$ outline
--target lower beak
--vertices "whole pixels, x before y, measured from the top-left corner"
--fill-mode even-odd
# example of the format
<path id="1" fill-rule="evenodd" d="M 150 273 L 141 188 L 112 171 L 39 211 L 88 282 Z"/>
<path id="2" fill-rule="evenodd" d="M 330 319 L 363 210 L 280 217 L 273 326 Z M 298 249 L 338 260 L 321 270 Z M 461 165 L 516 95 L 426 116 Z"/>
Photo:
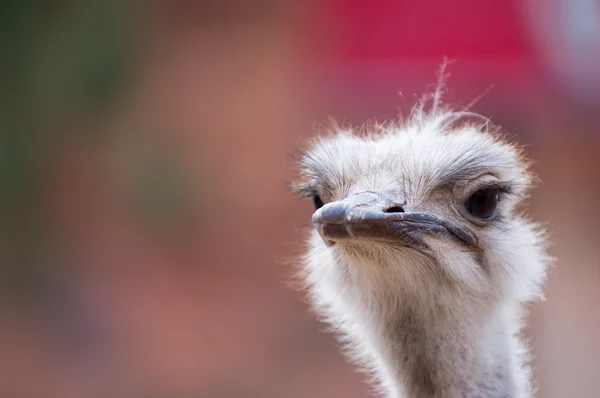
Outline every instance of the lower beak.
<path id="1" fill-rule="evenodd" d="M 333 241 L 353 239 L 373 239 L 393 241 L 426 250 L 430 249 L 423 239 L 426 236 L 436 236 L 441 238 L 452 239 L 468 247 L 476 247 L 476 239 L 470 231 L 448 219 L 428 214 L 409 212 L 398 212 L 399 206 L 394 206 L 396 211 L 392 212 L 386 211 L 386 203 L 390 203 L 389 199 L 382 198 L 382 194 L 374 192 L 364 192 L 336 202 L 328 203 L 314 213 L 312 220 L 315 227 L 325 241 Z"/>

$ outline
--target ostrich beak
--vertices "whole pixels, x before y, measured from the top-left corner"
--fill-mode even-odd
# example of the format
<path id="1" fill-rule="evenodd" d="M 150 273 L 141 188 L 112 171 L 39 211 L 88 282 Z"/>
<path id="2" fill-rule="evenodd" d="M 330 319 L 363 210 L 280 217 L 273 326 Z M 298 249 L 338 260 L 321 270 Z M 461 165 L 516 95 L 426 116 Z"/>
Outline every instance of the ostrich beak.
<path id="1" fill-rule="evenodd" d="M 385 198 L 388 194 L 370 191 L 353 195 L 343 200 L 326 204 L 314 213 L 312 220 L 315 227 L 326 242 L 353 239 L 373 239 L 398 242 L 424 250 L 430 250 L 424 239 L 425 235 L 450 238 L 470 248 L 476 248 L 476 237 L 467 229 L 446 218 L 424 213 L 404 212 L 400 206 L 390 207 L 390 203 L 395 203 L 389 198 Z"/>

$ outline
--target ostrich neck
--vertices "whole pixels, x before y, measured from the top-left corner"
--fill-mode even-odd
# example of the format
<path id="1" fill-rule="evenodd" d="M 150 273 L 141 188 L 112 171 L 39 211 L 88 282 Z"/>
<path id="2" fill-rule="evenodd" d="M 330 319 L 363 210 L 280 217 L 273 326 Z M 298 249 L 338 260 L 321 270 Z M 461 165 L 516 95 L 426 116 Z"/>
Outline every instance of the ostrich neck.
<path id="1" fill-rule="evenodd" d="M 525 398 L 526 385 L 522 385 L 518 375 L 520 364 L 518 356 L 519 342 L 515 336 L 511 317 L 505 315 L 506 311 L 502 309 L 484 311 L 480 308 L 471 308 L 458 311 L 454 308 L 441 305 L 424 312 L 422 307 L 412 309 L 404 307 L 397 313 L 392 312 L 384 316 L 380 335 L 378 341 L 382 342 L 380 356 L 386 364 L 388 376 L 398 384 L 389 388 L 388 398 L 397 398 L 403 396 L 399 390 L 403 390 L 406 397 L 451 397 Z"/>

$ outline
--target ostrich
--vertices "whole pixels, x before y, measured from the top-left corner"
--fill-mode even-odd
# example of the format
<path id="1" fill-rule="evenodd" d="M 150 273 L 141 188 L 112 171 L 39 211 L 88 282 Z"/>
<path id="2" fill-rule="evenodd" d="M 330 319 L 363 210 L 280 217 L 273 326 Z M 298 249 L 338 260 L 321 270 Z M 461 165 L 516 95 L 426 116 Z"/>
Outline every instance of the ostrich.
<path id="1" fill-rule="evenodd" d="M 415 107 L 407 120 L 373 124 L 361 129 L 334 127 L 328 135 L 316 139 L 299 162 L 299 175 L 292 188 L 301 196 L 312 200 L 316 210 L 312 217 L 313 226 L 302 261 L 301 278 L 315 311 L 338 335 L 348 357 L 372 377 L 376 390 L 387 398 L 410 397 L 530 397 L 533 393 L 529 376 L 527 350 L 519 334 L 523 323 L 524 304 L 542 299 L 541 287 L 550 262 L 544 230 L 521 214 L 518 205 L 526 196 L 534 178 L 522 150 L 502 136 L 486 117 L 467 111 L 453 111 L 439 104 L 439 90 Z M 424 106 L 430 99 L 433 105 L 426 111 Z"/>

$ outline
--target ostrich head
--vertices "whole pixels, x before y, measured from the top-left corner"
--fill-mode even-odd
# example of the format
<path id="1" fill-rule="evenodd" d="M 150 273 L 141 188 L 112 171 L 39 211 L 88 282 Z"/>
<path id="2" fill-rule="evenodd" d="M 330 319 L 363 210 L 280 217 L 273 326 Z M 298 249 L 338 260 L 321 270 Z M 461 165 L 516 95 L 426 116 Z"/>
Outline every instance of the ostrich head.
<path id="1" fill-rule="evenodd" d="M 373 376 L 387 397 L 526 397 L 530 392 L 523 347 L 518 336 L 521 323 L 521 304 L 541 297 L 540 289 L 549 260 L 543 231 L 521 214 L 518 205 L 526 195 L 532 181 L 528 162 L 520 149 L 500 136 L 487 119 L 472 113 L 434 109 L 426 114 L 420 106 L 407 121 L 372 125 L 361 130 L 336 128 L 327 136 L 316 139 L 301 160 L 299 180 L 294 186 L 298 193 L 314 202 L 313 228 L 303 260 L 302 276 L 316 311 L 339 335 L 348 355 Z"/>

